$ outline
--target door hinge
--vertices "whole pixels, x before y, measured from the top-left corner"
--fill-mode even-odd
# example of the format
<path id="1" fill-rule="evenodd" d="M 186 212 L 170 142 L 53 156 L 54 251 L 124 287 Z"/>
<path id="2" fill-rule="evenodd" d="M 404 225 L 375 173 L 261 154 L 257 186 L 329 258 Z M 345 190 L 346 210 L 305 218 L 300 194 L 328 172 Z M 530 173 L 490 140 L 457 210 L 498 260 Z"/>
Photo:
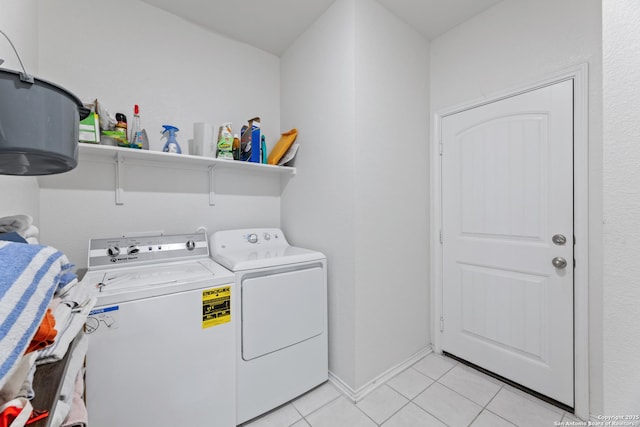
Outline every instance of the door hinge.
<path id="1" fill-rule="evenodd" d="M 444 330 L 444 319 L 441 315 L 440 320 L 440 332 L 443 332 Z"/>
<path id="2" fill-rule="evenodd" d="M 443 244 L 443 232 L 441 229 L 439 232 L 439 238 L 440 244 Z"/>

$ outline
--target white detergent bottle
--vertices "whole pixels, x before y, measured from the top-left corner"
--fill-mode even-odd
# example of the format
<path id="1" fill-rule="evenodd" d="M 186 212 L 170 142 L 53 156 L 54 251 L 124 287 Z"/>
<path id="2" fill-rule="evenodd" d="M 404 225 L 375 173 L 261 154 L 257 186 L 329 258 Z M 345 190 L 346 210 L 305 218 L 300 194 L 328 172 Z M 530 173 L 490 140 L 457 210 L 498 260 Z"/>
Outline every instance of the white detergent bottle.
<path id="1" fill-rule="evenodd" d="M 167 152 L 181 154 L 181 149 L 175 137 L 175 132 L 179 131 L 179 128 L 169 125 L 163 125 L 164 129 L 163 134 L 169 132 L 168 138 L 163 148 L 163 152 Z"/>

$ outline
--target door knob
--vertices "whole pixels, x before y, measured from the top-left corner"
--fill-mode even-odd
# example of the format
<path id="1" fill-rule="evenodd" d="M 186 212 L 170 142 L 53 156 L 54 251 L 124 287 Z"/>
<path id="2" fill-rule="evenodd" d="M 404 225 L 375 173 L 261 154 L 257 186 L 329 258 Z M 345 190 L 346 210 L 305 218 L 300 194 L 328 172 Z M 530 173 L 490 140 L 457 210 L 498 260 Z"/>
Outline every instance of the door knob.
<path id="1" fill-rule="evenodd" d="M 564 235 L 560 234 L 557 234 L 552 237 L 552 242 L 557 245 L 562 245 L 566 244 L 567 239 L 566 238 Z"/>
<path id="2" fill-rule="evenodd" d="M 566 268 L 567 264 L 567 260 L 561 257 L 554 257 L 552 261 L 553 266 L 559 269 L 563 269 Z"/>

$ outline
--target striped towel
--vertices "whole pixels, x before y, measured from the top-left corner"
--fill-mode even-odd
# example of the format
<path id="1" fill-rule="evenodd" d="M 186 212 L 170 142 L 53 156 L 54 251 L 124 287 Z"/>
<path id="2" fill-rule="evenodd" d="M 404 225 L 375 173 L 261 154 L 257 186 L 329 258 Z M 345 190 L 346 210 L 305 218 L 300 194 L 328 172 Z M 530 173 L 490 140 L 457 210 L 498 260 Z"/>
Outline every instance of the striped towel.
<path id="1" fill-rule="evenodd" d="M 82 329 L 87 320 L 88 315 L 97 302 L 97 298 L 88 296 L 90 295 L 84 284 L 79 284 L 70 292 L 64 297 L 64 301 L 58 305 L 54 313 L 56 323 L 59 333 L 53 344 L 39 351 L 36 363 L 39 365 L 54 362 L 62 359 L 65 355 L 71 343 Z"/>
<path id="2" fill-rule="evenodd" d="M 61 275 L 58 289 L 55 293 L 56 296 L 64 297 L 67 293 L 74 289 L 78 282 L 77 275 L 73 273 L 68 272 Z"/>
<path id="3" fill-rule="evenodd" d="M 55 291 L 59 284 L 60 277 L 72 267 L 65 255 L 52 247 L 0 241 L 0 389 L 8 378 L 20 360 L 43 318 Z"/>

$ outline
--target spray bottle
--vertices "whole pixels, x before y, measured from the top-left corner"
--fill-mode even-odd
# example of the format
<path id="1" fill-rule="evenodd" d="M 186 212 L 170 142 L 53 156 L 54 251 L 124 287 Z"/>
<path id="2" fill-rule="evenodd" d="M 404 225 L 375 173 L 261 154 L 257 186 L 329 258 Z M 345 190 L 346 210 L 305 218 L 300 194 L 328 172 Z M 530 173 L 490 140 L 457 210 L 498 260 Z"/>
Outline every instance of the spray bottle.
<path id="1" fill-rule="evenodd" d="M 163 125 L 164 129 L 163 134 L 169 132 L 168 138 L 163 148 L 163 152 L 167 152 L 181 154 L 181 149 L 175 137 L 175 132 L 179 131 L 179 128 L 169 125 Z"/>
<path id="2" fill-rule="evenodd" d="M 145 129 L 142 129 L 141 126 L 138 104 L 134 104 L 134 116 L 131 131 L 130 143 L 130 147 L 135 148 L 149 150 L 148 140 Z"/>

